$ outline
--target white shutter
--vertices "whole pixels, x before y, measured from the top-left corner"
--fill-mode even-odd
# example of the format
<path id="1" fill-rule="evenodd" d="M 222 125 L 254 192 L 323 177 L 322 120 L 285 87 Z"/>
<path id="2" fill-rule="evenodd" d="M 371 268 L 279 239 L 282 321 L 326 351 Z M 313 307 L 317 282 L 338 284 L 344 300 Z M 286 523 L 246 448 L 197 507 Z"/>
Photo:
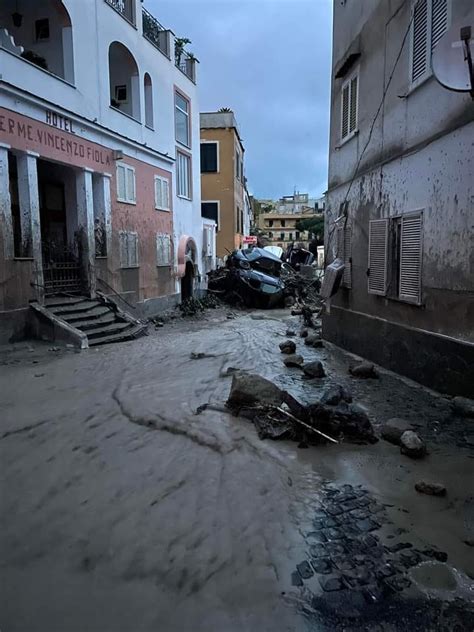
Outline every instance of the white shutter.
<path id="1" fill-rule="evenodd" d="M 343 230 L 343 238 L 344 262 L 345 266 L 343 274 L 343 283 L 346 287 L 351 288 L 352 272 L 352 225 L 348 222 Z"/>
<path id="2" fill-rule="evenodd" d="M 358 113 L 358 77 L 357 75 L 351 79 L 350 88 L 350 106 L 349 129 L 349 133 L 353 132 L 357 129 Z"/>
<path id="3" fill-rule="evenodd" d="M 125 166 L 118 163 L 116 172 L 117 176 L 117 196 L 118 200 L 122 201 L 126 201 L 126 185 L 125 170 Z"/>
<path id="4" fill-rule="evenodd" d="M 138 266 L 138 234 L 135 232 L 128 232 L 128 267 L 134 267 Z"/>
<path id="5" fill-rule="evenodd" d="M 400 268 L 399 298 L 403 300 L 419 304 L 421 300 L 421 272 L 422 250 L 422 220 L 421 216 L 410 216 L 406 217 L 402 217 L 401 230 Z"/>
<path id="6" fill-rule="evenodd" d="M 385 295 L 387 282 L 387 256 L 388 234 L 388 219 L 382 219 L 380 220 L 373 220 L 369 222 L 369 250 L 368 265 L 369 269 L 368 286 L 368 294 Z"/>
<path id="7" fill-rule="evenodd" d="M 432 52 L 441 38 L 446 32 L 448 28 L 448 0 L 432 0 L 431 34 L 431 52 Z"/>
<path id="8" fill-rule="evenodd" d="M 432 0 L 418 0 L 414 8 L 412 31 L 412 57 L 411 80 L 415 82 L 424 76 L 428 69 L 428 38 L 429 34 L 428 29 L 428 3 Z"/>
<path id="9" fill-rule="evenodd" d="M 161 177 L 155 176 L 155 208 L 159 209 L 163 208 L 163 196 L 162 185 L 162 181 Z"/>
<path id="10" fill-rule="evenodd" d="M 157 234 L 156 237 L 157 264 L 160 267 L 171 266 L 171 239 L 170 235 L 164 234 Z"/>
<path id="11" fill-rule="evenodd" d="M 124 268 L 128 267 L 128 236 L 126 232 L 120 230 L 119 235 L 119 241 L 120 263 L 120 267 Z"/>
<path id="12" fill-rule="evenodd" d="M 131 167 L 126 167 L 127 175 L 127 184 L 126 188 L 127 192 L 127 201 L 132 202 L 136 202 L 135 187 L 135 170 Z"/>
<path id="13" fill-rule="evenodd" d="M 342 110 L 341 127 L 341 138 L 344 139 L 348 135 L 349 131 L 349 97 L 350 85 L 346 84 L 342 90 L 342 102 L 341 106 Z"/>
<path id="14" fill-rule="evenodd" d="M 162 179 L 162 192 L 163 208 L 166 210 L 170 210 L 169 188 L 169 183 L 167 179 Z"/>

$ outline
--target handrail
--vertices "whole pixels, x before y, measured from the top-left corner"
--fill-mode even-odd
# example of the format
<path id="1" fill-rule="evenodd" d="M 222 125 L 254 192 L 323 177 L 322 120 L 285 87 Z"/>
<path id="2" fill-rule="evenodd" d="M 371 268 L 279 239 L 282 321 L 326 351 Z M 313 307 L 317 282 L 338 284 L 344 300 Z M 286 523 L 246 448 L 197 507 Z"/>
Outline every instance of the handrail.
<path id="1" fill-rule="evenodd" d="M 98 281 L 107 287 L 114 294 L 132 309 L 134 310 L 138 309 L 135 306 L 130 303 L 124 298 L 111 286 L 103 279 L 97 276 L 96 279 Z"/>

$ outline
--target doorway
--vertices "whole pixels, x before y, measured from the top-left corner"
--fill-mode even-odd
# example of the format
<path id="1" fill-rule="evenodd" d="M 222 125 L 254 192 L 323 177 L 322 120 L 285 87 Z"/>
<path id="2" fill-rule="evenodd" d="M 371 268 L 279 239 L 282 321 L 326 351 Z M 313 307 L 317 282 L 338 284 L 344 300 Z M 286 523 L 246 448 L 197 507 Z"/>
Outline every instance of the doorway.
<path id="1" fill-rule="evenodd" d="M 185 274 L 181 280 L 181 300 L 185 301 L 193 297 L 194 281 L 194 265 L 190 261 L 186 261 Z"/>

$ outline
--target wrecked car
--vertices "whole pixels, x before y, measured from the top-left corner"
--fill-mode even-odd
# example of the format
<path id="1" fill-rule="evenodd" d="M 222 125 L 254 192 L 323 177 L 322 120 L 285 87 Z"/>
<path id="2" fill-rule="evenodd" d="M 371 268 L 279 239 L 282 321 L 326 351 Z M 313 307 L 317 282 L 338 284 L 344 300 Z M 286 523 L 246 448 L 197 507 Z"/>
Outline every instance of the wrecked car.
<path id="1" fill-rule="evenodd" d="M 280 277 L 281 273 L 282 261 L 269 251 L 259 248 L 236 250 L 228 256 L 225 267 L 209 273 L 209 282 L 208 287 L 209 291 L 219 294 L 228 302 L 241 303 L 248 307 L 269 308 L 278 306 L 283 303 L 284 295 L 284 282 Z"/>
<path id="2" fill-rule="evenodd" d="M 289 264 L 295 271 L 299 271 L 302 265 L 309 265 L 313 264 L 314 260 L 314 255 L 310 251 L 303 248 L 302 244 L 293 244 L 288 247 L 286 252 L 283 256 L 283 260 Z"/>

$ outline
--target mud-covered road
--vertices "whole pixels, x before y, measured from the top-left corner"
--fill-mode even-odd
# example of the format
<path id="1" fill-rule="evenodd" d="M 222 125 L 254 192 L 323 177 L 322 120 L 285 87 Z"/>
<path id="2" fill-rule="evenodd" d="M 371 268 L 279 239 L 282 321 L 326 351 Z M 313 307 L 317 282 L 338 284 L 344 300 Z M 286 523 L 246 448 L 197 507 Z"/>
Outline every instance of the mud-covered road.
<path id="1" fill-rule="evenodd" d="M 468 629 L 473 619 L 466 603 L 473 598 L 474 556 L 474 422 L 452 416 L 449 401 L 383 371 L 379 380 L 357 380 L 348 375 L 349 357 L 334 348 L 309 349 L 297 338 L 298 353 L 325 363 L 327 378 L 303 382 L 300 370 L 284 368 L 278 347 L 289 325 L 299 324 L 285 312 L 244 314 L 228 321 L 225 312 L 209 312 L 205 320 L 168 325 L 139 340 L 78 353 L 48 351 L 48 346 L 23 346 L 3 354 L 0 369 L 1 554 L 0 625 L 1 632 L 118 632 L 241 632 L 329 630 Z M 199 405 L 224 403 L 230 388 L 229 366 L 270 377 L 306 402 L 315 401 L 332 382 L 348 385 L 356 402 L 364 406 L 376 426 L 394 416 L 410 420 L 427 442 L 430 454 L 422 461 L 409 460 L 392 444 L 324 446 L 300 449 L 293 443 L 260 441 L 251 423 L 211 409 L 195 416 Z M 449 490 L 445 499 L 419 495 L 413 486 L 421 477 L 442 482 Z M 447 553 L 447 566 L 432 560 Z M 207 357 L 190 358 L 193 352 Z"/>

